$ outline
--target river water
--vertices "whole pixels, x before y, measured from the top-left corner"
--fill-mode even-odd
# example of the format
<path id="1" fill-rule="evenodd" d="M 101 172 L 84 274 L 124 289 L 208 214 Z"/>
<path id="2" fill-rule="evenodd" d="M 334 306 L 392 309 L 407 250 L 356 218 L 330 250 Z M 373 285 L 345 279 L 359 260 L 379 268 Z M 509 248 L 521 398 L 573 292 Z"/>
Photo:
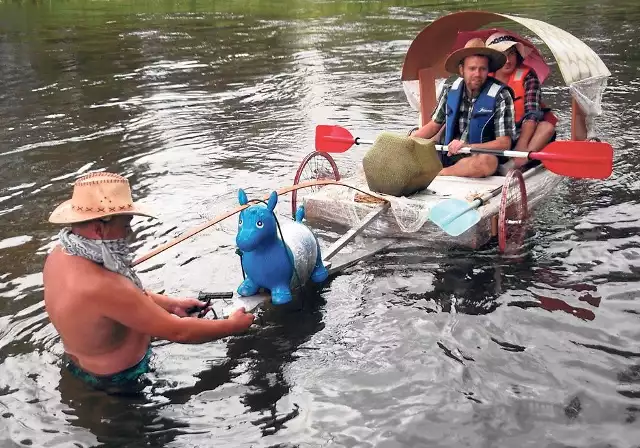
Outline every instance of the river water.
<path id="1" fill-rule="evenodd" d="M 634 1 L 481 2 L 485 10 L 523 14 L 562 27 L 592 46 L 612 72 L 598 122 L 599 136 L 615 148 L 614 175 L 604 181 L 566 179 L 536 212 L 524 255 L 517 263 L 498 254 L 494 244 L 476 253 L 462 250 L 430 251 L 400 245 L 337 276 L 306 300 L 302 309 L 277 314 L 247 335 L 196 346 L 155 342 L 152 384 L 140 398 L 112 397 L 86 388 L 62 369 L 60 339 L 48 321 L 43 305 L 41 267 L 59 229 L 46 221 L 52 208 L 70 195 L 73 179 L 91 170 L 109 170 L 129 176 L 135 197 L 154 207 L 162 220 L 135 220 L 139 255 L 235 205 L 238 187 L 253 197 L 290 183 L 301 159 L 312 150 L 316 124 L 341 124 L 366 139 L 383 130 L 405 132 L 418 122 L 399 80 L 404 55 L 414 36 L 434 18 L 458 10 L 478 7 L 478 2 L 308 1 L 201 1 L 132 3 L 120 1 L 0 2 L 0 410 L 1 446 L 226 446 L 311 446 L 640 447 L 640 203 L 640 157 L 634 152 L 640 133 L 637 28 L 640 6 Z M 139 266 L 145 285 L 177 296 L 234 289 L 242 278 L 234 246 L 234 222 L 218 225 Z M 569 137 L 568 91 L 555 69 L 544 94 L 560 112 L 559 138 Z M 339 168 L 350 171 L 367 149 L 356 148 L 336 157 Z M 324 229 L 323 244 L 337 235 Z"/>

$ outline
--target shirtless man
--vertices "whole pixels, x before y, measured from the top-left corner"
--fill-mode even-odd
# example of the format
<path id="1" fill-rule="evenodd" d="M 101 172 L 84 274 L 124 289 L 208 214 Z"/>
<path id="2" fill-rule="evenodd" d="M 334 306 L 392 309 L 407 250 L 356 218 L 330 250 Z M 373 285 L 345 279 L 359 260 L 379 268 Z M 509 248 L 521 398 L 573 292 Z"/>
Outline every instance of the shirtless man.
<path id="1" fill-rule="evenodd" d="M 187 309 L 196 306 L 203 308 L 205 304 L 195 299 L 169 297 L 144 290 L 140 280 L 131 267 L 131 253 L 127 239 L 131 232 L 130 223 L 134 215 L 153 216 L 132 200 L 128 180 L 116 174 L 108 173 L 93 173 L 76 180 L 72 198 L 59 205 L 50 216 L 49 222 L 70 225 L 59 233 L 60 244 L 54 248 L 48 256 L 44 267 L 44 296 L 46 310 L 52 323 L 61 337 L 68 360 L 67 366 L 71 372 L 93 386 L 103 389 L 127 387 L 148 370 L 151 337 L 182 343 L 203 343 L 246 330 L 253 323 L 253 315 L 239 310 L 225 320 L 208 320 L 187 316 Z"/>

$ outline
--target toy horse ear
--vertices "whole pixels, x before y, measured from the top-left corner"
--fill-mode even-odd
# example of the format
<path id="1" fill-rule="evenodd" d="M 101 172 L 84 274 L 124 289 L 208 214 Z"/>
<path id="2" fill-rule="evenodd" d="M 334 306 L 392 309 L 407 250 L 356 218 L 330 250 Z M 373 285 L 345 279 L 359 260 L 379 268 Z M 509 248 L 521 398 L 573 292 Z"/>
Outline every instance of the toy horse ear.
<path id="1" fill-rule="evenodd" d="M 246 194 L 243 189 L 239 189 L 238 196 L 239 201 L 240 205 L 244 205 L 248 203 L 247 195 Z"/>
<path id="2" fill-rule="evenodd" d="M 270 194 L 268 202 L 267 207 L 269 211 L 273 211 L 274 210 L 277 203 L 278 196 L 276 192 L 274 191 Z"/>

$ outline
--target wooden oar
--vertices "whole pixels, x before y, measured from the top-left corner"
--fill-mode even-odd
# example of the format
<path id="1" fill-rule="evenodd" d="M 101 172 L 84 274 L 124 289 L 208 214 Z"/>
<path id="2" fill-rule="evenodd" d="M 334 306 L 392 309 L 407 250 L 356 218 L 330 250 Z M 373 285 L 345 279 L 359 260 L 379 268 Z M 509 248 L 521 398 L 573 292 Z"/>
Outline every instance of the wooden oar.
<path id="1" fill-rule="evenodd" d="M 549 144 L 537 152 L 515 151 L 498 151 L 465 147 L 461 149 L 460 153 L 482 154 L 538 160 L 550 171 L 560 175 L 578 178 L 606 179 L 612 174 L 613 150 L 610 144 L 602 142 L 584 141 L 556 141 Z M 373 142 L 353 137 L 347 129 L 339 126 L 319 125 L 316 129 L 315 143 L 317 151 L 332 152 L 345 152 L 354 144 L 372 144 Z M 438 151 L 448 151 L 447 146 L 435 145 Z"/>
<path id="2" fill-rule="evenodd" d="M 257 202 L 255 200 L 224 213 L 201 225 L 187 232 L 171 241 L 160 246 L 134 261 L 131 266 L 135 266 L 170 248 L 183 241 L 220 222 L 238 213 Z M 280 196 L 296 190 L 315 186 L 328 185 L 338 185 L 347 187 L 376 198 L 386 202 L 385 198 L 374 193 L 362 190 L 352 185 L 338 181 L 328 179 L 320 180 L 310 181 L 282 188 L 276 192 Z M 269 194 L 262 199 L 268 200 Z"/>

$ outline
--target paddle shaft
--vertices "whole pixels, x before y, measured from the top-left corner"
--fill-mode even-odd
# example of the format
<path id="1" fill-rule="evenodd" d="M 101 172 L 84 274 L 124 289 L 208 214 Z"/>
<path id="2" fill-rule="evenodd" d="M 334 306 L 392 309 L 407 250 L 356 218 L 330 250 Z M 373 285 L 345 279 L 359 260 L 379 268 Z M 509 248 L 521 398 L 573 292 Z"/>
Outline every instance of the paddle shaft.
<path id="1" fill-rule="evenodd" d="M 498 151 L 486 149 L 464 147 L 458 152 L 461 154 L 467 154 L 471 153 L 480 154 L 488 154 L 496 156 L 500 156 L 518 158 L 526 158 L 530 160 L 553 161 L 575 161 L 575 154 L 569 154 L 538 152 L 514 151 L 515 150 Z M 580 156 L 580 162 L 588 162 L 597 163 L 602 162 L 602 157 L 598 157 Z M 447 145 L 435 145 L 437 150 L 442 151 L 448 151 Z"/>
<path id="2" fill-rule="evenodd" d="M 523 158 L 527 160 L 540 160 L 548 170 L 556 174 L 577 178 L 606 179 L 612 174 L 613 166 L 613 148 L 608 143 L 583 141 L 555 141 L 549 143 L 539 151 L 515 151 L 509 150 L 499 151 L 487 149 L 464 147 L 456 154 L 485 154 L 512 158 Z M 316 151 L 332 153 L 341 153 L 347 151 L 352 145 L 371 144 L 375 142 L 354 137 L 347 129 L 340 126 L 316 125 L 315 145 Z M 444 145 L 435 145 L 438 151 L 448 151 L 448 147 Z"/>
<path id="3" fill-rule="evenodd" d="M 487 149 L 472 148 L 468 147 L 464 147 L 460 149 L 459 154 L 488 154 L 496 156 L 512 157 L 517 158 L 531 158 L 530 155 L 535 153 L 530 152 L 509 150 L 503 151 L 499 151 Z M 448 147 L 445 145 L 435 145 L 437 150 L 442 151 L 448 151 Z M 545 154 L 545 159 L 547 159 L 550 154 Z"/>
<path id="4" fill-rule="evenodd" d="M 500 151 L 485 149 L 472 148 L 468 147 L 464 147 L 458 152 L 462 154 L 474 153 L 479 154 L 486 154 L 509 157 L 522 158 L 530 158 L 530 155 L 536 153 L 521 151 L 511 151 L 513 150 Z M 372 144 L 375 142 L 368 140 L 364 140 L 357 137 L 353 138 L 327 135 L 322 138 L 330 141 L 360 145 L 361 144 Z M 560 154 L 545 154 L 544 159 L 569 160 L 573 159 L 570 157 L 564 157 Z M 435 145 L 437 151 L 448 151 L 448 147 L 445 145 Z"/>
<path id="5" fill-rule="evenodd" d="M 502 192 L 504 186 L 502 185 L 487 193 L 481 197 L 482 203 L 484 203 L 498 194 Z M 523 173 L 522 177 L 525 180 L 532 176 L 533 174 L 537 172 L 544 167 L 538 166 L 530 169 Z"/>
<path id="6" fill-rule="evenodd" d="M 514 151 L 510 150 L 504 151 L 500 151 L 485 149 L 481 149 L 466 147 L 464 147 L 458 152 L 462 154 L 474 153 L 481 154 L 489 154 L 499 156 L 522 158 L 530 158 L 530 154 L 534 154 L 534 153 L 522 151 Z M 372 144 L 375 142 L 368 140 L 364 140 L 357 137 L 353 138 L 327 135 L 323 137 L 326 140 L 342 143 L 357 144 L 355 145 L 366 144 Z M 558 160 L 563 159 L 572 160 L 570 157 L 566 158 L 558 154 L 545 154 L 545 159 L 553 158 Z M 437 151 L 448 151 L 448 147 L 445 145 L 435 145 Z"/>
<path id="7" fill-rule="evenodd" d="M 325 140 L 337 142 L 341 143 L 354 144 L 358 145 L 361 144 L 373 144 L 374 142 L 370 140 L 364 140 L 358 137 L 352 138 L 354 137 L 343 137 L 330 135 L 326 135 L 322 137 Z"/>
<path id="8" fill-rule="evenodd" d="M 487 154 L 499 156 L 518 158 L 553 160 L 562 160 L 571 161 L 575 160 L 575 155 L 571 154 L 545 153 L 536 154 L 536 152 L 518 151 L 511 150 L 499 151 L 488 149 L 484 149 L 467 147 L 463 147 L 459 152 L 461 154 Z M 370 140 L 364 140 L 358 137 L 352 138 L 336 136 L 324 136 L 323 138 L 330 141 L 360 145 L 361 144 L 373 144 L 374 142 Z M 595 157 L 581 156 L 581 161 L 592 162 L 599 162 L 603 159 L 600 157 Z M 437 151 L 448 152 L 448 145 L 435 145 Z"/>

